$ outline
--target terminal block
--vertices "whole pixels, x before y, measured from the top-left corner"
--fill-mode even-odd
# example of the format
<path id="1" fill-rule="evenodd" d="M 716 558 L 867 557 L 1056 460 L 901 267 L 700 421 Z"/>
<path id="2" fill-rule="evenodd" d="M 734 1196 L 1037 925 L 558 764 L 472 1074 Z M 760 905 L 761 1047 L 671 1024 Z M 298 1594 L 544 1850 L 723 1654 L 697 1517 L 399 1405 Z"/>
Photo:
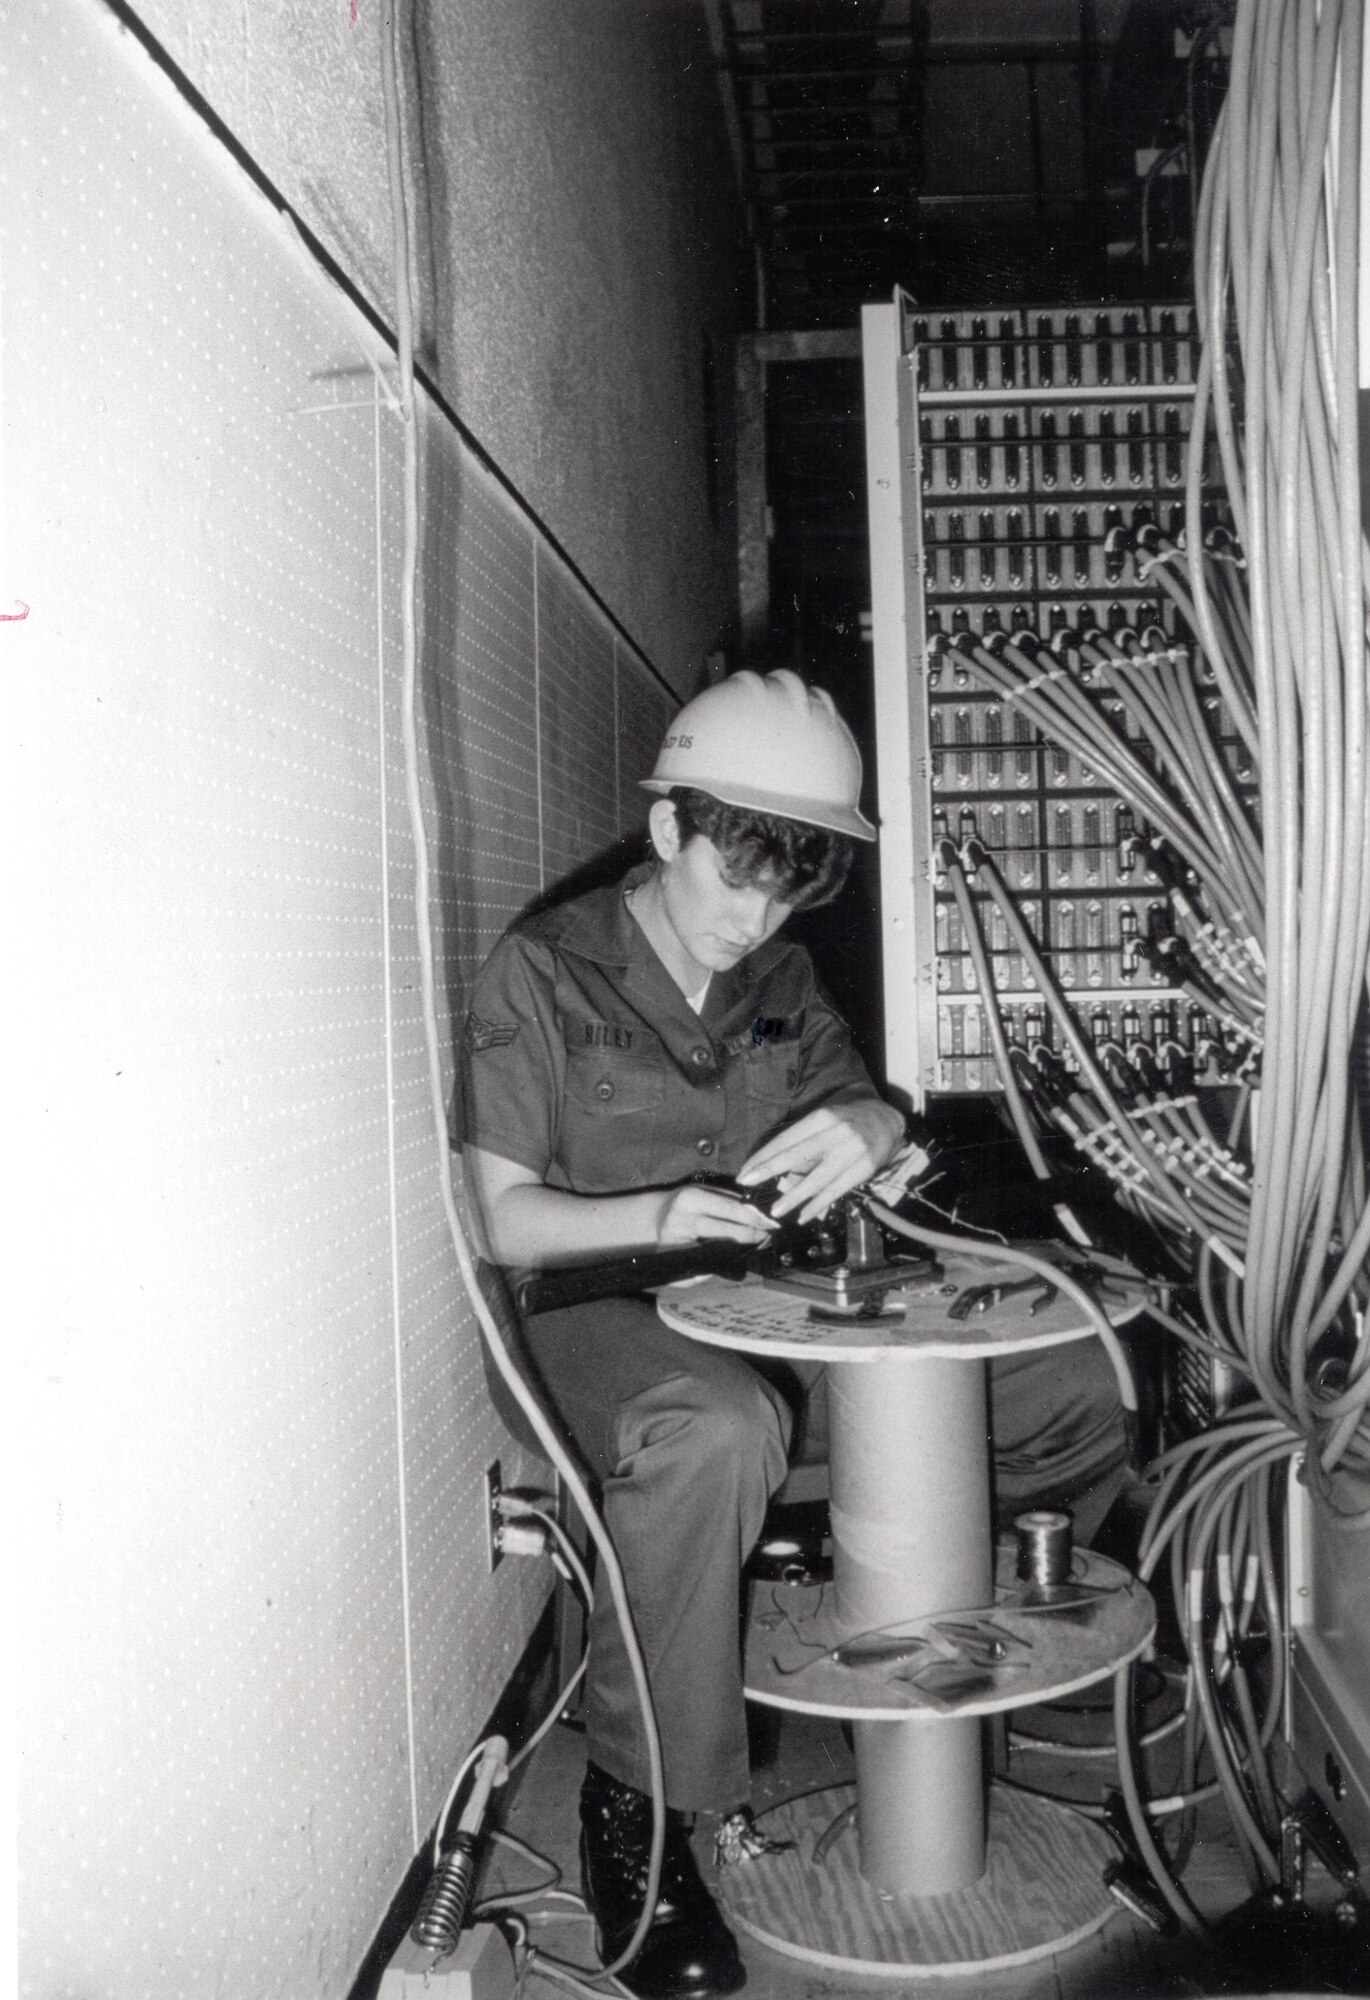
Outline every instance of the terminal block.
<path id="1" fill-rule="evenodd" d="M 1149 1076 L 1218 1085 L 1240 1074 L 1252 1055 L 1232 1026 L 1196 1006 L 1196 985 L 1174 934 L 1175 865 L 1138 815 L 1069 744 L 1051 740 L 983 668 L 1009 648 L 1029 678 L 1071 678 L 1144 762 L 1149 753 L 1145 708 L 1108 663 L 1115 651 L 1163 652 L 1191 675 L 1210 736 L 1239 790 L 1252 782 L 1244 750 L 1201 655 L 1148 566 L 1182 536 L 1197 328 L 1187 305 L 1150 303 L 926 313 L 902 299 L 893 310 L 896 382 L 883 409 L 873 407 L 870 329 L 867 333 L 868 458 L 876 466 L 875 423 L 897 430 L 899 495 L 873 477 L 871 516 L 882 800 L 887 1012 L 913 1015 L 891 1076 L 914 1098 L 1001 1089 L 963 918 L 938 857 L 943 843 L 977 842 L 989 853 L 1053 980 L 1070 996 L 1086 1039 Z M 1028 1060 L 1043 1046 L 1070 1068 L 1034 974 L 995 901 L 972 879 L 971 893 L 1009 1043 Z M 897 644 L 881 646 L 881 611 L 895 605 L 904 613 Z M 907 843 L 892 823 L 906 786 L 913 796 Z M 1214 502 L 1206 527 L 1231 542 L 1231 527 Z M 882 544 L 878 521 L 895 509 L 899 533 Z"/>

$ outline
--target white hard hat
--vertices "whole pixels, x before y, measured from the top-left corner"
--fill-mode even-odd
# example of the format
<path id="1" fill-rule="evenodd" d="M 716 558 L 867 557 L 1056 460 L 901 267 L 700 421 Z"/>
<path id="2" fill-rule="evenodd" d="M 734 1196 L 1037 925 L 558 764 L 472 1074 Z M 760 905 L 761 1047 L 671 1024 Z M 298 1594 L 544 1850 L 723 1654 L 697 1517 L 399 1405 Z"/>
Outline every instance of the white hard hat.
<path id="1" fill-rule="evenodd" d="M 663 794 L 678 786 L 694 788 L 733 806 L 805 823 L 871 842 L 877 830 L 859 809 L 863 765 L 857 743 L 826 692 L 806 685 L 794 672 L 782 669 L 764 676 L 744 669 L 702 692 L 684 706 L 670 725 L 651 775 L 640 782 L 648 789 Z"/>

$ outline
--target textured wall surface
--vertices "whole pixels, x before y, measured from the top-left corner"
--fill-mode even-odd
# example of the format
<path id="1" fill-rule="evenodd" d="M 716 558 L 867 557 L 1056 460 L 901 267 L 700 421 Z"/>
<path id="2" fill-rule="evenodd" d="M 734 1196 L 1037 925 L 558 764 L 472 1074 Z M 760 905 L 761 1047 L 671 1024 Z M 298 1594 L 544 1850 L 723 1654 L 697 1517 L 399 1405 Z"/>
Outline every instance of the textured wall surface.
<path id="1" fill-rule="evenodd" d="M 98 0 L 29 0 L 6 18 L 3 596 L 29 606 L 3 633 L 14 769 L 5 783 L 32 853 L 10 935 L 26 972 L 14 1088 L 24 1117 L 24 1442 L 23 1991 L 34 2000 L 339 1997 L 542 1606 L 546 1572 L 512 1560 L 486 1575 L 482 1473 L 497 1454 L 510 1481 L 531 1469 L 494 1418 L 441 1209 L 417 980 L 414 844 L 405 804 L 399 688 L 400 426 L 376 395 L 374 336 Z M 464 981 L 502 925 L 545 883 L 642 817 L 633 788 L 672 702 L 499 485 L 431 408 L 424 426 L 421 759 L 445 1050 Z"/>
<path id="2" fill-rule="evenodd" d="M 424 341 L 445 396 L 631 634 L 684 693 L 734 615 L 732 523 L 710 521 L 705 484 L 704 347 L 714 342 L 725 392 L 739 312 L 750 311 L 751 268 L 739 251 L 731 170 L 700 0 L 408 0 L 406 153 L 420 229 L 416 260 L 423 297 Z M 388 320 L 394 294 L 378 56 L 381 0 L 136 0 L 137 14 Z"/>

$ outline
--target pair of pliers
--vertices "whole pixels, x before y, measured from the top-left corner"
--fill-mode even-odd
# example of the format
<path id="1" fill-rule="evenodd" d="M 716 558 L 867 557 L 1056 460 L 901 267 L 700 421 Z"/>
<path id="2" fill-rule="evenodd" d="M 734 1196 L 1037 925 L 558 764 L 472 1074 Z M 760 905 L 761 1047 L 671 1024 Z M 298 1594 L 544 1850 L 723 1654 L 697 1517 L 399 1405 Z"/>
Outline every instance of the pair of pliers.
<path id="1" fill-rule="evenodd" d="M 1027 1308 L 1030 1317 L 1053 1303 L 1058 1294 L 1058 1287 L 1038 1275 L 1031 1275 L 1019 1281 L 998 1281 L 964 1288 L 948 1309 L 948 1318 L 960 1322 L 969 1319 L 972 1314 L 982 1314 L 1013 1296 L 1036 1291 L 1040 1293 Z"/>

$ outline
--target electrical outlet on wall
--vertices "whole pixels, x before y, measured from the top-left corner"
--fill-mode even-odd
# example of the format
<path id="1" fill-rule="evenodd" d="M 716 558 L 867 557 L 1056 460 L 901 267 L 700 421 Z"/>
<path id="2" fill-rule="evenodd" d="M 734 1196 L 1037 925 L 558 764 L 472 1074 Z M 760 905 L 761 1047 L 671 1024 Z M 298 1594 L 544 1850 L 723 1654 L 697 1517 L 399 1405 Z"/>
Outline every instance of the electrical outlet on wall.
<path id="1" fill-rule="evenodd" d="M 502 1539 L 503 1520 L 497 1511 L 497 1503 L 502 1491 L 500 1462 L 496 1460 L 487 1467 L 484 1478 L 485 1498 L 485 1519 L 488 1569 L 492 1574 L 503 1558 Z"/>

